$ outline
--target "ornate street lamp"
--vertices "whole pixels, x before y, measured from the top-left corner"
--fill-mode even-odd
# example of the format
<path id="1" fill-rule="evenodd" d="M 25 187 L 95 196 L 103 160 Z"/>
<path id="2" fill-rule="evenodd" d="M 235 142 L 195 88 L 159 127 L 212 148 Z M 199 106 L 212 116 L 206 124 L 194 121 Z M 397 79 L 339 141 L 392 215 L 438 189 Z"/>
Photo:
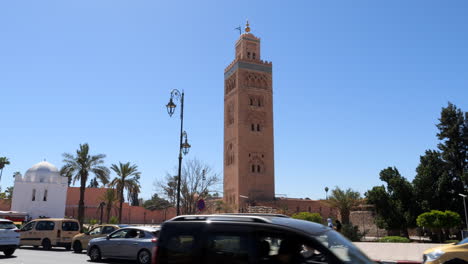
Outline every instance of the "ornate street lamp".
<path id="1" fill-rule="evenodd" d="M 180 100 L 181 109 L 180 120 L 181 118 L 180 132 L 179 155 L 178 159 L 179 161 L 178 166 L 177 189 L 177 217 L 180 213 L 180 196 L 181 174 L 182 154 L 187 155 L 191 146 L 188 142 L 187 133 L 183 129 L 183 120 L 184 98 L 184 94 L 183 90 L 182 93 L 176 89 L 173 89 L 170 94 L 170 102 L 166 105 L 167 111 L 170 117 L 174 114 L 176 106 L 177 106 L 174 102 L 174 100 Z"/>

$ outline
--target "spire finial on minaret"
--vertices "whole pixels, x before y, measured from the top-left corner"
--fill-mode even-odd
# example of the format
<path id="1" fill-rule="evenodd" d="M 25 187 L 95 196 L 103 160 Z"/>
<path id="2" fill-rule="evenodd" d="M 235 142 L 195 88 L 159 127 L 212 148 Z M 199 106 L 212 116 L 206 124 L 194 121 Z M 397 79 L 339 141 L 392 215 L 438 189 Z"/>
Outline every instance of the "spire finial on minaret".
<path id="1" fill-rule="evenodd" d="M 247 18 L 247 20 L 245 28 L 245 32 L 248 33 L 250 32 L 249 22 Z"/>

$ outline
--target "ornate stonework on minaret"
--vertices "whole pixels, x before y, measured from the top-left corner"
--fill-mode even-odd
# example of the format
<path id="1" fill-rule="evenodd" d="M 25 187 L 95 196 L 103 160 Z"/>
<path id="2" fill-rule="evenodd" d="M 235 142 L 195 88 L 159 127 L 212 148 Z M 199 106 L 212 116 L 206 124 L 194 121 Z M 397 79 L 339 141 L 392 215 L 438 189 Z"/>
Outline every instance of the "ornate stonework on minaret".
<path id="1" fill-rule="evenodd" d="M 260 60 L 260 39 L 251 34 L 248 21 L 245 30 L 236 43 L 235 50 L 235 60 L 225 69 L 224 76 L 225 83 L 224 110 L 224 201 L 239 208 L 244 208 L 247 203 L 251 204 L 257 201 L 266 201 L 274 199 L 274 151 L 273 118 L 272 75 L 272 63 Z"/>

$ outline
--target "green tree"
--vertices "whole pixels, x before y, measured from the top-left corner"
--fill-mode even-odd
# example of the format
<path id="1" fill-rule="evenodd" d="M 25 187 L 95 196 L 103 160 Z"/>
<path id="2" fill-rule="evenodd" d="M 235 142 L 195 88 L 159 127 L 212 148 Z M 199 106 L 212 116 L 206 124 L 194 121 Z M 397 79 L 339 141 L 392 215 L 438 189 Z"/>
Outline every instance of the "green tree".
<path id="1" fill-rule="evenodd" d="M 301 212 L 292 215 L 292 218 L 309 221 L 312 222 L 323 224 L 323 220 L 321 215 L 319 213 Z"/>
<path id="2" fill-rule="evenodd" d="M 119 199 L 117 199 L 117 195 L 115 189 L 109 187 L 101 198 L 101 201 L 105 203 L 106 205 L 107 223 L 110 223 L 111 211 L 114 206 L 115 202 Z"/>
<path id="3" fill-rule="evenodd" d="M 92 180 L 91 178 L 90 184 L 89 182 L 88 188 L 98 188 L 99 186 L 99 184 L 95 176 Z"/>
<path id="4" fill-rule="evenodd" d="M 402 177 L 396 167 L 388 167 L 380 172 L 380 179 L 386 183 L 386 187 L 383 185 L 374 187 L 365 194 L 368 203 L 374 205 L 377 216 L 376 217 L 376 223 L 378 227 L 390 230 L 399 229 L 408 238 L 408 233 L 407 228 L 415 225 L 414 221 L 416 217 L 417 205 L 409 201 L 414 201 L 414 194 L 412 185 L 408 182 L 406 178 Z"/>
<path id="5" fill-rule="evenodd" d="M 125 190 L 129 193 L 139 192 L 140 190 L 139 178 L 141 173 L 138 170 L 137 165 L 131 165 L 130 162 L 124 163 L 119 162 L 120 165 L 112 164 L 111 168 L 118 176 L 111 181 L 110 186 L 116 189 L 119 201 L 119 215 L 118 220 L 121 224 L 122 216 L 122 212 L 124 200 L 124 192 Z"/>
<path id="6" fill-rule="evenodd" d="M 433 209 L 440 210 L 451 210 L 460 214 L 464 213 L 462 198 L 457 194 L 464 193 L 467 188 L 468 176 L 468 113 L 462 111 L 452 104 L 448 102 L 448 106 L 442 109 L 437 127 L 439 131 L 436 135 L 441 142 L 438 145 L 439 151 L 433 150 L 426 150 L 425 155 L 420 157 L 420 163 L 416 170 L 417 174 L 413 182 L 414 189 L 417 201 L 422 209 L 419 213 Z"/>
<path id="7" fill-rule="evenodd" d="M 438 235 L 439 242 L 443 242 L 442 237 L 444 233 L 446 238 L 448 236 L 448 232 L 450 228 L 457 227 L 462 223 L 461 218 L 459 214 L 455 212 L 446 210 L 448 211 L 443 212 L 438 210 L 431 210 L 430 212 L 426 212 L 421 214 L 417 217 L 416 222 L 419 227 L 424 227 L 429 228 Z"/>
<path id="8" fill-rule="evenodd" d="M 170 202 L 165 199 L 158 196 L 158 194 L 153 194 L 153 195 L 150 200 L 145 201 L 143 205 L 146 209 L 153 210 L 159 210 L 167 208 L 172 206 Z"/>
<path id="9" fill-rule="evenodd" d="M 69 179 L 72 179 L 74 184 L 78 180 L 80 183 L 80 197 L 78 207 L 78 219 L 81 225 L 83 225 L 85 210 L 84 204 L 86 185 L 90 173 L 94 174 L 104 185 L 108 182 L 109 174 L 109 169 L 103 165 L 105 156 L 104 154 L 90 155 L 89 146 L 86 142 L 85 144 L 80 144 L 79 148 L 74 155 L 67 153 L 63 153 L 64 160 L 63 158 L 64 165 L 61 169 L 61 174 L 69 176 Z"/>
<path id="10" fill-rule="evenodd" d="M 2 175 L 3 171 L 3 170 L 5 166 L 10 164 L 10 162 L 8 158 L 6 157 L 0 157 L 0 182 L 1 180 Z"/>
<path id="11" fill-rule="evenodd" d="M 360 193 L 352 190 L 353 189 L 342 190 L 338 187 L 334 187 L 336 188 L 332 190 L 330 197 L 329 195 L 327 202 L 333 207 L 338 209 L 340 213 L 342 222 L 344 224 L 350 224 L 350 213 L 352 208 L 358 205 L 361 200 Z"/>

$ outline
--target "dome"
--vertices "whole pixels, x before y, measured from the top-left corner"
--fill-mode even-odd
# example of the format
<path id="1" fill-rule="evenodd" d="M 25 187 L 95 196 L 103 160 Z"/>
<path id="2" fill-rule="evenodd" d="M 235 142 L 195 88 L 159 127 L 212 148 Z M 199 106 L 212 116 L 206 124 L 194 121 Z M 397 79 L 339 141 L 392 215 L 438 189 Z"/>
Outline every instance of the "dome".
<path id="1" fill-rule="evenodd" d="M 62 177 L 59 172 L 57 168 L 52 164 L 48 162 L 44 161 L 36 164 L 26 171 L 26 172 L 23 178 L 23 181 L 39 182 L 50 183 L 61 183 L 61 179 Z"/>

